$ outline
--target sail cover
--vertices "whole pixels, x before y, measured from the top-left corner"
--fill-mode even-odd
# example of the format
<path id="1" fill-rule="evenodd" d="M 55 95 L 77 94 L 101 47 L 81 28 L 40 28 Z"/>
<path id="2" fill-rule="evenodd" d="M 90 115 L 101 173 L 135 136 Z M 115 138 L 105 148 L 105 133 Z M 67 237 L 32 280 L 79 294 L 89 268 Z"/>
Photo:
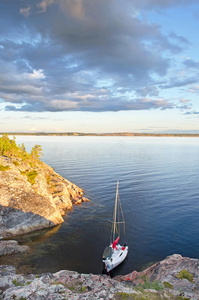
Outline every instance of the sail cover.
<path id="1" fill-rule="evenodd" d="M 119 240 L 119 237 L 113 242 L 112 247 L 114 249 L 116 249 L 116 246 Z"/>

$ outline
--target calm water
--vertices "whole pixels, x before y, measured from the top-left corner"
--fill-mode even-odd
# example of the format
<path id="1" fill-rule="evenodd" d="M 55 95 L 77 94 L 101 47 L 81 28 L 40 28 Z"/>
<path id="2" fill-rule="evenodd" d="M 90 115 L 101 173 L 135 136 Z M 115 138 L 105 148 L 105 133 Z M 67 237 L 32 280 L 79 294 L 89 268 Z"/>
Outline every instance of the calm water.
<path id="1" fill-rule="evenodd" d="M 49 230 L 45 230 L 18 237 L 20 243 L 28 244 L 31 249 L 30 253 L 1 258 L 0 263 L 12 263 L 16 265 L 19 271 L 39 273 L 44 272 L 53 272 L 63 269 L 74 270 L 85 273 L 101 273 L 102 269 L 101 257 L 104 247 L 109 243 L 110 226 L 106 220 L 112 217 L 115 197 L 116 181 L 120 182 L 120 195 L 126 222 L 126 235 L 124 239 L 129 246 L 129 254 L 127 260 L 115 270 L 114 275 L 127 273 L 135 269 L 140 270 L 149 264 L 160 260 L 171 254 L 178 253 L 184 256 L 199 258 L 199 138 L 133 137 L 43 137 L 17 136 L 17 143 L 24 143 L 28 152 L 36 144 L 41 144 L 44 155 L 41 159 L 51 166 L 64 177 L 73 182 L 85 190 L 87 196 L 91 201 L 76 207 L 65 216 L 65 221 L 62 225 Z"/>

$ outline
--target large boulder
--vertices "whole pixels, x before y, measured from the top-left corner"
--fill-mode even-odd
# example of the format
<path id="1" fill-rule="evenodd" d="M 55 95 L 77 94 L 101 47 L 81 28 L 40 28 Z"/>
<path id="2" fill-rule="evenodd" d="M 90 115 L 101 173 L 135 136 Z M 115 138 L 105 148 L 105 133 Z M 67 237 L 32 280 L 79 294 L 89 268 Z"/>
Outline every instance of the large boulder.
<path id="1" fill-rule="evenodd" d="M 25 252 L 29 250 L 29 247 L 25 245 L 19 245 L 17 241 L 13 240 L 7 240 L 3 241 L 0 241 L 0 256 L 13 254 L 23 252 Z"/>

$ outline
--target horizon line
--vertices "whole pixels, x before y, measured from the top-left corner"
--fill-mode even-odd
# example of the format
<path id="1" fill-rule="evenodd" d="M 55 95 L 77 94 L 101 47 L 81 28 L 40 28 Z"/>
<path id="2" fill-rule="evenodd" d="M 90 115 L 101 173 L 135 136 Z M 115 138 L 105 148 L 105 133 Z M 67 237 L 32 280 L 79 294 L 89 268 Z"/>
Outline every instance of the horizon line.
<path id="1" fill-rule="evenodd" d="M 199 133 L 141 133 L 129 132 L 125 132 L 105 133 L 92 133 L 86 132 L 88 133 L 76 132 L 0 132 L 0 135 L 6 134 L 11 135 L 31 135 L 50 136 L 54 135 L 59 136 L 166 136 L 193 137 L 199 137 Z"/>

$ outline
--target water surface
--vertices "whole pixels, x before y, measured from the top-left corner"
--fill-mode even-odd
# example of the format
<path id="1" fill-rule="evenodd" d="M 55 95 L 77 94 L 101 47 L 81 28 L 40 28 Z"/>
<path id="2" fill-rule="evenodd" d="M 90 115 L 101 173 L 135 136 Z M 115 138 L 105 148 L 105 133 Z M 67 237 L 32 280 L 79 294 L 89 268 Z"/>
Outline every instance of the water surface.
<path id="1" fill-rule="evenodd" d="M 115 270 L 114 275 L 127 273 L 135 269 L 139 271 L 150 263 L 158 261 L 169 255 L 176 253 L 195 258 L 199 258 L 199 142 L 199 138 L 168 137 L 73 137 L 49 136 L 45 137 L 35 136 L 16 136 L 17 143 L 24 143 L 28 153 L 35 144 L 41 145 L 44 153 L 42 160 L 55 169 L 55 171 L 85 190 L 87 196 L 91 201 L 75 207 L 66 214 L 64 223 L 52 229 L 39 231 L 34 233 L 18 237 L 20 243 L 28 244 L 31 249 L 30 253 L 1 258 L 0 263 L 12 263 L 16 265 L 19 271 L 39 273 L 44 272 L 53 272 L 63 269 L 67 269 L 85 273 L 101 273 L 102 269 L 101 257 L 105 246 L 109 243 L 110 225 L 106 220 L 112 217 L 115 197 L 116 181 L 120 182 L 119 188 L 122 205 L 126 222 L 126 234 L 123 239 L 129 246 L 129 255 L 125 262 Z"/>

